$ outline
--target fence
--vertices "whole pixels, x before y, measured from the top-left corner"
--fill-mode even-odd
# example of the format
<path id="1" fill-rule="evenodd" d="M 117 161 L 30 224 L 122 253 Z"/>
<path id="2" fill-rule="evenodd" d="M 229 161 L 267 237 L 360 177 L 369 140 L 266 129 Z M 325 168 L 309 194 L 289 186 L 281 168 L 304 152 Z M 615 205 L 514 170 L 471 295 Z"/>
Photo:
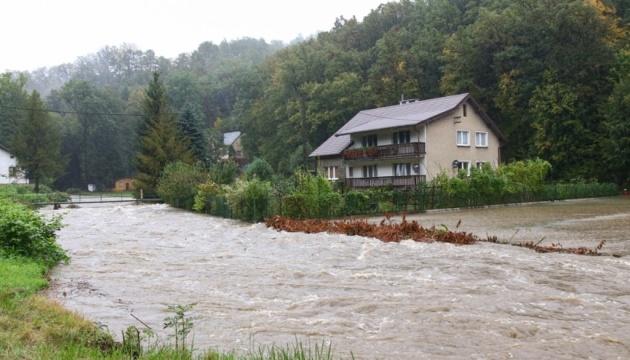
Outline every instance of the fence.
<path id="1" fill-rule="evenodd" d="M 614 196 L 619 195 L 619 187 L 614 184 L 560 184 L 545 186 L 542 190 L 534 192 L 524 190 L 516 193 L 497 195 L 483 195 L 473 191 L 451 193 L 437 187 L 425 187 L 409 190 L 398 190 L 384 191 L 380 190 L 352 191 L 343 194 L 335 193 L 308 196 L 304 195 L 294 195 L 280 196 L 269 199 L 244 199 L 231 207 L 224 197 L 207 197 L 204 211 L 212 215 L 254 222 L 261 221 L 266 217 L 278 215 L 294 218 L 331 218 L 358 215 L 368 215 L 381 214 L 385 211 L 395 213 L 405 212 L 412 213 L 436 209 L 459 208 L 467 208 L 544 201 L 556 201 L 569 199 Z"/>

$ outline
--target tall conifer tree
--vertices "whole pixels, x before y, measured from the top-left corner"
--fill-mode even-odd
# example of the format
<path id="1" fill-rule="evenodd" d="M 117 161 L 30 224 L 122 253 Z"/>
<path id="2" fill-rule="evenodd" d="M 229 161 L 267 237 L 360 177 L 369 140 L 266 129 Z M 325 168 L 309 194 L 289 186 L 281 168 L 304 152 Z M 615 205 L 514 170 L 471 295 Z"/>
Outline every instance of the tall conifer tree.
<path id="1" fill-rule="evenodd" d="M 142 190 L 145 196 L 155 195 L 155 191 L 164 168 L 167 164 L 178 161 L 190 164 L 194 162 L 192 153 L 189 149 L 189 141 L 182 136 L 178 128 L 174 114 L 169 112 L 163 83 L 159 77 L 159 73 L 154 72 L 153 77 L 146 91 L 146 95 L 143 106 L 145 117 L 139 128 L 139 144 L 134 163 L 137 170 L 135 179 L 137 192 Z"/>
<path id="2" fill-rule="evenodd" d="M 18 166 L 25 171 L 28 178 L 34 185 L 35 192 L 39 192 L 40 184 L 46 180 L 52 180 L 59 174 L 63 166 L 63 159 L 60 154 L 61 146 L 61 139 L 60 128 L 52 120 L 38 92 L 34 91 L 27 100 L 27 109 L 22 117 L 18 118 L 13 128 L 10 149 L 17 159 Z"/>

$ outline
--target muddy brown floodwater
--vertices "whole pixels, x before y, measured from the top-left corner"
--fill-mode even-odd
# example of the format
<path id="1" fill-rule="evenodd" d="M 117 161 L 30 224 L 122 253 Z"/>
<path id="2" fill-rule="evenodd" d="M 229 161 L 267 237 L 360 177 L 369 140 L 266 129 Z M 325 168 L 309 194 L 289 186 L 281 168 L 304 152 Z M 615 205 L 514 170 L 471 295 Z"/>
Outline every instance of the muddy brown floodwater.
<path id="1" fill-rule="evenodd" d="M 126 326 L 144 327 L 133 315 L 166 337 L 162 325 L 169 305 L 198 303 L 191 315 L 197 316 L 194 329 L 195 348 L 246 351 L 253 342 L 258 345 L 284 345 L 299 342 L 331 342 L 336 358 L 377 359 L 629 359 L 630 351 L 630 198 L 606 198 L 484 209 L 439 212 L 408 216 L 426 226 L 445 224 L 452 231 L 461 219 L 459 230 L 516 242 L 532 241 L 593 248 L 604 239 L 603 256 L 583 256 L 556 253 L 540 254 L 524 248 L 488 243 L 463 246 L 435 243 L 386 243 L 370 238 L 325 234 L 284 233 L 263 226 L 180 211 L 164 205 L 88 205 L 68 211 L 58 240 L 72 258 L 71 264 L 58 266 L 52 275 L 54 284 L 48 296 L 106 327 L 118 338 Z"/>

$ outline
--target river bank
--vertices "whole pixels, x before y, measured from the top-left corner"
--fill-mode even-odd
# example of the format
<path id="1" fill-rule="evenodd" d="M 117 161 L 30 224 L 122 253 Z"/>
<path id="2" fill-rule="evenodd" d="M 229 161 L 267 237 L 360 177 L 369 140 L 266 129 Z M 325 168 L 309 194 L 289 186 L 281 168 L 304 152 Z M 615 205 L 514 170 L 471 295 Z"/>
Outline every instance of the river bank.
<path id="1" fill-rule="evenodd" d="M 451 229 L 461 220 L 459 230 L 520 241 L 531 239 L 594 246 L 605 235 L 608 239 L 603 249 L 622 256 L 589 257 L 566 254 L 539 254 L 523 248 L 487 243 L 466 246 L 404 242 L 391 244 L 374 239 L 354 236 L 278 232 L 259 224 L 250 224 L 185 212 L 162 205 L 134 205 L 87 207 L 68 210 L 58 242 L 69 252 L 73 262 L 58 267 L 52 275 L 56 285 L 48 296 L 106 326 L 116 335 L 128 325 L 141 326 L 132 315 L 159 329 L 168 305 L 198 302 L 194 315 L 199 317 L 194 330 L 197 348 L 247 349 L 252 339 L 258 344 L 283 344 L 295 342 L 295 338 L 332 341 L 336 356 L 348 357 L 351 350 L 358 359 L 452 359 L 466 357 L 491 359 L 518 358 L 626 358 L 630 356 L 630 294 L 627 225 L 611 226 L 617 222 L 630 223 L 630 201 L 612 198 L 502 208 L 419 214 L 407 218 L 419 220 L 423 226 L 444 224 Z"/>

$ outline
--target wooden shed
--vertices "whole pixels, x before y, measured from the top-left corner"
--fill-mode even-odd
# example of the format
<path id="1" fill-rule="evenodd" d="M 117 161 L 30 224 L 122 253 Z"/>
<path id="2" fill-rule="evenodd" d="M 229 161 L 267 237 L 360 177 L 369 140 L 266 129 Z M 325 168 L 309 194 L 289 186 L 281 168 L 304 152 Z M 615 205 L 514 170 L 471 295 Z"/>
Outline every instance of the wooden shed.
<path id="1" fill-rule="evenodd" d="M 124 191 L 129 191 L 134 190 L 135 186 L 135 182 L 134 179 L 130 178 L 120 178 L 122 179 L 117 179 L 115 182 L 115 186 L 113 190 L 113 191 L 117 192 Z"/>

